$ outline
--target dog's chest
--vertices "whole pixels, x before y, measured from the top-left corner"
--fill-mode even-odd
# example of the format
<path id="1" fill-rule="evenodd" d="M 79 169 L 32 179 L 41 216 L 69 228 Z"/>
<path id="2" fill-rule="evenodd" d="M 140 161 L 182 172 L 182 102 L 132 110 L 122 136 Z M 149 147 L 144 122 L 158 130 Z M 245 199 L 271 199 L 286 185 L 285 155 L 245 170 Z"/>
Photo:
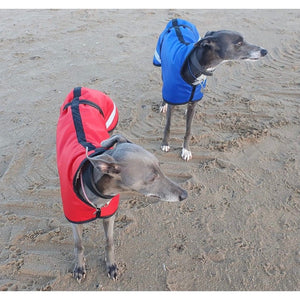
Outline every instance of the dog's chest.
<path id="1" fill-rule="evenodd" d="M 198 86 L 196 85 L 201 85 L 205 82 L 207 78 L 206 75 L 202 74 L 197 78 L 196 79 L 193 84 L 193 85 Z"/>

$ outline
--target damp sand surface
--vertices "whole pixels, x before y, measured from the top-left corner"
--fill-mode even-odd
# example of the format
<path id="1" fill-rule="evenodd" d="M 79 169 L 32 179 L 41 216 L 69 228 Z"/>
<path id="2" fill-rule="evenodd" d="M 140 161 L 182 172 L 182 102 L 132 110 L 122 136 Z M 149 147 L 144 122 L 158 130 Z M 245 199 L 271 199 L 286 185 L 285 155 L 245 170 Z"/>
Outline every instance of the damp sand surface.
<path id="1" fill-rule="evenodd" d="M 4 290 L 142 291 L 217 291 L 300 290 L 300 117 L 300 10 L 12 10 L 0 10 L 1 45 L 0 50 L 1 97 L 0 115 L 0 290 Z M 165 203 L 133 193 L 122 195 L 115 225 L 115 250 L 119 273 L 119 281 L 113 282 L 105 274 L 104 250 L 105 240 L 101 221 L 89 223 L 84 228 L 84 241 L 88 272 L 85 280 L 79 285 L 71 276 L 74 264 L 72 228 L 63 215 L 56 161 L 55 138 L 59 109 L 67 94 L 77 85 L 102 90 L 113 99 L 119 108 L 120 120 L 116 131 L 156 155 L 164 172 L 189 192 L 188 200 L 180 203 Z M 194 23 L 202 36 L 209 30 L 229 29 L 241 32 L 249 42 L 262 46 L 270 52 L 258 62 L 233 62 L 222 64 L 208 80 L 205 96 L 198 105 L 193 124 L 191 146 L 193 159 L 187 163 L 179 158 L 185 127 L 185 106 L 176 107 L 171 130 L 170 153 L 161 153 L 160 146 L 166 117 L 158 112 L 161 99 L 161 71 L 151 63 L 158 36 L 168 21 L 175 17 L 184 18 Z"/>

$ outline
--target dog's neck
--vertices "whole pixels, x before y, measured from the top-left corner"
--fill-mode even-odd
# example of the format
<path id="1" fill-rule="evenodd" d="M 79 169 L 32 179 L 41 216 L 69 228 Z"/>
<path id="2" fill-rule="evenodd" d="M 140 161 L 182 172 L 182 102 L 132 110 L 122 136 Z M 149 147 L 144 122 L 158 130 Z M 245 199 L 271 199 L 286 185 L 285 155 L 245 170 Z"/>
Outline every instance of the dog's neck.
<path id="1" fill-rule="evenodd" d="M 203 75 L 208 76 L 212 76 L 213 74 L 214 69 L 209 65 L 205 58 L 204 51 L 202 48 L 196 47 L 197 48 L 193 49 L 186 59 L 182 67 L 181 71 L 181 75 L 184 80 L 188 83 L 192 85 L 196 85 L 200 83 L 201 83 L 201 75 L 203 78 Z"/>
<path id="2" fill-rule="evenodd" d="M 82 197 L 88 202 L 92 202 L 96 207 L 100 207 L 104 205 L 112 199 L 115 194 L 110 194 L 108 190 L 104 187 L 109 185 L 111 179 L 109 175 L 103 175 L 100 171 L 96 170 L 90 162 L 87 162 L 85 166 L 82 168 L 80 176 L 81 178 L 79 191 Z"/>

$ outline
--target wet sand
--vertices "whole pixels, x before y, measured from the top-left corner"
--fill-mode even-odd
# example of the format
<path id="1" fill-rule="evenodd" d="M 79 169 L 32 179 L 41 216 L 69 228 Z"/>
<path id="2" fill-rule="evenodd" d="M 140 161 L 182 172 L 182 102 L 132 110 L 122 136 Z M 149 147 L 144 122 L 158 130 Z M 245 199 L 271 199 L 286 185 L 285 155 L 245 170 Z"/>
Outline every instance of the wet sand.
<path id="1" fill-rule="evenodd" d="M 11 290 L 154 291 L 217 291 L 300 290 L 300 154 L 300 25 L 300 10 L 12 10 L 0 10 L 1 45 L 0 50 L 1 95 L 0 117 L 0 290 Z M 104 235 L 101 221 L 93 222 L 85 226 L 84 241 L 88 272 L 86 280 L 79 285 L 71 276 L 74 265 L 72 228 L 63 215 L 56 163 L 55 136 L 59 109 L 68 92 L 76 86 L 84 86 L 104 91 L 116 102 L 120 113 L 119 124 L 116 131 L 155 154 L 161 162 L 164 172 L 188 191 L 189 198 L 181 203 L 165 203 L 133 193 L 123 194 L 115 224 L 115 249 L 120 275 L 115 283 L 106 276 L 104 258 Z M 191 147 L 194 158 L 186 164 L 179 156 L 185 128 L 185 106 L 177 107 L 171 130 L 171 151 L 165 154 L 159 149 L 166 117 L 157 111 L 161 100 L 161 71 L 151 63 L 158 36 L 168 21 L 175 17 L 184 18 L 194 23 L 202 36 L 209 30 L 229 29 L 241 32 L 249 42 L 265 47 L 269 52 L 268 56 L 257 62 L 232 62 L 221 65 L 208 80 L 205 96 L 198 106 L 193 125 Z"/>

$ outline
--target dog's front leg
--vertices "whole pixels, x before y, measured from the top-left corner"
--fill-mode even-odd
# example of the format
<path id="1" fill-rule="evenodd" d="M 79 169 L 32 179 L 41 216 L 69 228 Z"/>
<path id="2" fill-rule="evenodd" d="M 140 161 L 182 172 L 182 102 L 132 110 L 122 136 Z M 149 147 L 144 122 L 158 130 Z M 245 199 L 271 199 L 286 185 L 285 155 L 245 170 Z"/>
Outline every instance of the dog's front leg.
<path id="1" fill-rule="evenodd" d="M 186 132 L 184 137 L 184 141 L 181 155 L 182 159 L 183 159 L 186 161 L 190 160 L 192 158 L 192 154 L 190 150 L 189 144 L 191 136 L 191 130 L 192 122 L 195 112 L 196 102 L 189 102 L 188 104 L 186 118 Z"/>
<path id="2" fill-rule="evenodd" d="M 111 279 L 116 280 L 117 278 L 117 266 L 115 262 L 114 251 L 114 246 L 113 235 L 114 225 L 115 215 L 112 216 L 106 219 L 103 219 L 103 223 L 106 239 L 105 255 L 106 265 L 108 275 Z"/>
<path id="3" fill-rule="evenodd" d="M 74 253 L 75 251 L 75 267 L 73 273 L 73 277 L 77 279 L 78 282 L 82 282 L 80 281 L 85 278 L 86 274 L 85 260 L 84 253 L 84 248 L 82 245 L 82 239 L 83 225 L 81 224 L 72 224 L 73 233 L 75 244 Z"/>
<path id="4" fill-rule="evenodd" d="M 170 149 L 170 147 L 168 143 L 170 134 L 171 118 L 174 107 L 173 105 L 168 104 L 167 106 L 166 123 L 164 131 L 164 135 L 161 147 L 162 151 L 168 152 Z"/>

